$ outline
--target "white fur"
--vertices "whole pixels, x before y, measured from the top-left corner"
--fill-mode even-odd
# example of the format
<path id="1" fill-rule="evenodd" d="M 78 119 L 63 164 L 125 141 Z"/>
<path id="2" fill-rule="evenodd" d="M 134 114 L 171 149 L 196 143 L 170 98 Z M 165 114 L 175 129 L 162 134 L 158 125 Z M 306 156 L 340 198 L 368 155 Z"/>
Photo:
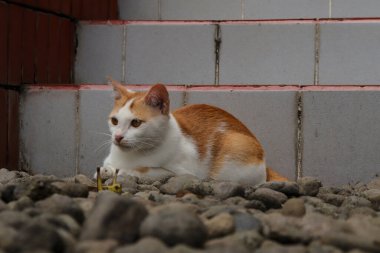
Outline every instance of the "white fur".
<path id="1" fill-rule="evenodd" d="M 220 180 L 225 180 L 236 181 L 242 184 L 247 185 L 257 185 L 266 182 L 266 166 L 265 162 L 259 163 L 261 164 L 243 165 L 231 160 L 225 162 L 222 168 L 215 179 Z"/>

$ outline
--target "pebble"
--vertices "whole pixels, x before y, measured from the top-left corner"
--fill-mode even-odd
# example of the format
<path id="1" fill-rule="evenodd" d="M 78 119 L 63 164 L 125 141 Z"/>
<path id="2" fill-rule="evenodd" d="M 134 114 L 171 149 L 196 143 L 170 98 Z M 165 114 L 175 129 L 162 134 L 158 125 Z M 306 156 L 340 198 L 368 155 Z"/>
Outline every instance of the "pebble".
<path id="1" fill-rule="evenodd" d="M 281 192 L 290 197 L 293 196 L 298 196 L 300 192 L 299 185 L 295 182 L 285 181 L 287 182 L 281 182 L 276 181 L 272 182 L 267 182 L 259 186 L 262 188 L 268 188 L 276 191 Z"/>
<path id="2" fill-rule="evenodd" d="M 140 232 L 141 236 L 150 236 L 158 238 L 165 242 L 167 245 L 171 246 L 182 243 L 195 247 L 201 247 L 207 239 L 207 229 L 199 217 L 193 212 L 189 210 L 185 205 L 172 205 L 164 206 L 154 211 L 145 219 L 141 225 Z"/>
<path id="3" fill-rule="evenodd" d="M 256 200 L 260 201 L 268 208 L 281 208 L 282 204 L 288 199 L 286 195 L 280 192 L 278 192 L 268 188 L 260 188 L 255 191 L 254 192 L 249 194 L 246 198 L 252 200 Z"/>
<path id="4" fill-rule="evenodd" d="M 148 214 L 146 208 L 139 202 L 129 199 L 124 198 L 112 192 L 104 191 L 97 195 L 98 196 L 92 211 L 84 223 L 81 235 L 81 240 L 91 240 L 110 239 L 114 239 L 122 244 L 135 242 L 139 237 L 139 227 Z"/>
<path id="5" fill-rule="evenodd" d="M 228 213 L 221 213 L 216 216 L 210 219 L 205 221 L 205 223 L 204 223 L 207 228 L 208 238 L 210 239 L 224 236 L 234 232 L 235 228 L 235 226 L 234 217 L 232 216 Z"/>
<path id="6" fill-rule="evenodd" d="M 318 193 L 321 186 L 322 188 L 322 184 L 321 181 L 315 178 L 311 177 L 303 177 L 299 179 L 298 178 L 297 182 L 299 186 L 300 192 L 300 194 L 308 196 L 316 196 Z"/>
<path id="7" fill-rule="evenodd" d="M 94 187 L 96 183 L 84 175 L 63 179 L 52 176 L 37 175 L 30 176 L 23 172 L 13 172 L 2 169 L 0 173 L 0 253 L 64 253 L 68 252 L 79 253 L 96 252 L 114 253 L 143 252 L 196 253 L 245 252 L 354 253 L 380 252 L 380 199 L 379 178 L 374 178 L 369 184 L 361 183 L 339 186 L 324 187 L 317 178 L 305 177 L 295 182 L 268 182 L 258 186 L 243 186 L 229 181 L 200 180 L 190 175 L 183 175 L 159 179 L 148 179 L 119 175 L 118 180 L 124 187 L 121 195 L 108 191 L 96 192 Z"/>
<path id="8" fill-rule="evenodd" d="M 304 200 L 300 198 L 294 198 L 287 200 L 284 204 L 281 210 L 281 213 L 284 215 L 288 216 L 301 217 L 305 215 L 306 211 Z"/>

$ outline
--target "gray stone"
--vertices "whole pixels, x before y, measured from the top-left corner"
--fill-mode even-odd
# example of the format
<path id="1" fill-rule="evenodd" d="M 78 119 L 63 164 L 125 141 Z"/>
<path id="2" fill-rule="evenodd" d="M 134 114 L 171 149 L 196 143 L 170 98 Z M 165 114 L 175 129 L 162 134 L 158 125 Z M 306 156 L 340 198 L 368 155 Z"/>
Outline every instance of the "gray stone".
<path id="1" fill-rule="evenodd" d="M 16 171 L 10 171 L 4 168 L 3 168 L 1 169 L 0 170 L 0 183 L 2 184 L 6 184 L 10 181 L 20 177 L 22 176 Z"/>
<path id="2" fill-rule="evenodd" d="M 303 177 L 297 180 L 297 182 L 300 187 L 300 192 L 302 195 L 311 196 L 315 196 L 318 194 L 320 186 L 321 188 L 322 186 L 322 184 L 320 180 L 316 178 L 310 177 Z"/>
<path id="3" fill-rule="evenodd" d="M 324 193 L 326 194 L 318 194 L 318 197 L 327 203 L 337 206 L 341 206 L 343 202 L 344 202 L 346 198 L 343 196 L 336 194 Z"/>
<path id="4" fill-rule="evenodd" d="M 284 215 L 288 216 L 301 217 L 305 215 L 306 211 L 304 200 L 300 198 L 292 198 L 285 202 L 281 210 L 281 213 Z"/>
<path id="5" fill-rule="evenodd" d="M 261 248 L 254 252 L 263 253 L 275 253 L 279 252 L 286 253 L 306 253 L 307 251 L 307 249 L 302 245 L 283 245 L 266 241 L 264 241 L 264 242 L 261 247 Z"/>
<path id="6" fill-rule="evenodd" d="M 73 238 L 48 223 L 34 221 L 29 224 L 20 230 L 17 237 L 17 240 L 10 245 L 8 247 L 9 252 L 33 252 L 33 250 L 45 250 L 49 252 L 55 252 L 59 253 L 68 252 L 72 252 L 73 242 Z"/>
<path id="7" fill-rule="evenodd" d="M 377 177 L 373 179 L 367 184 L 367 188 L 370 189 L 375 189 L 380 190 L 380 177 Z"/>
<path id="8" fill-rule="evenodd" d="M 174 195 L 182 191 L 187 191 L 193 184 L 197 184 L 200 183 L 199 179 L 196 177 L 192 175 L 180 175 L 178 176 L 172 177 L 164 184 L 160 187 L 160 191 L 163 193 L 168 194 L 172 194 Z"/>
<path id="9" fill-rule="evenodd" d="M 211 240 L 207 242 L 205 246 L 206 250 L 211 249 L 219 249 L 221 253 L 225 247 L 228 247 L 229 251 L 223 251 L 226 252 L 238 252 L 233 249 L 235 246 L 235 249 L 240 249 L 243 253 L 247 249 L 249 253 L 255 250 L 262 244 L 263 238 L 257 231 L 253 230 L 249 230 L 247 231 L 237 232 L 231 235 L 218 239 Z M 245 248 L 241 248 L 242 245 Z"/>
<path id="10" fill-rule="evenodd" d="M 30 217 L 25 214 L 25 213 L 14 211 L 7 210 L 0 213 L 0 223 L 5 225 L 8 226 L 12 227 L 16 229 L 19 229 L 26 225 L 30 220 Z"/>
<path id="11" fill-rule="evenodd" d="M 18 184 L 14 187 L 12 199 L 16 200 L 22 197 L 26 196 L 35 201 L 41 200 L 46 198 L 50 196 L 56 192 L 58 190 L 53 186 L 51 185 L 52 181 L 48 178 L 31 178 L 31 180 Z"/>
<path id="12" fill-rule="evenodd" d="M 236 182 L 222 181 L 214 181 L 211 185 L 211 186 L 213 190 L 213 194 L 214 196 L 223 200 L 231 197 L 238 196 L 243 196 L 244 194 L 244 187 L 240 184 Z"/>
<path id="13" fill-rule="evenodd" d="M 202 217 L 209 219 L 221 213 L 226 212 L 233 214 L 237 212 L 240 208 L 236 206 L 235 206 L 217 204 L 207 207 L 207 208 L 202 215 Z"/>
<path id="14" fill-rule="evenodd" d="M 297 184 L 298 183 L 286 181 L 288 182 L 282 182 L 275 181 L 271 182 L 267 182 L 259 186 L 262 188 L 268 188 L 276 191 L 281 192 L 287 195 L 288 196 L 298 196 L 299 194 L 299 185 Z"/>
<path id="15" fill-rule="evenodd" d="M 57 189 L 55 192 L 64 195 L 66 195 L 73 198 L 78 197 L 82 198 L 86 198 L 88 196 L 89 192 L 88 186 L 86 185 L 76 183 L 64 182 L 55 182 L 51 185 Z"/>
<path id="16" fill-rule="evenodd" d="M 208 220 L 204 220 L 206 221 L 204 223 L 207 228 L 208 234 L 208 238 L 210 239 L 224 236 L 234 232 L 235 228 L 235 224 L 233 216 L 232 216 L 228 213 L 221 213 Z"/>
<path id="17" fill-rule="evenodd" d="M 262 211 L 266 211 L 268 209 L 265 204 L 261 201 L 257 200 L 252 200 L 248 202 L 245 206 L 247 208 L 252 209 L 256 209 Z"/>
<path id="18" fill-rule="evenodd" d="M 3 224 L 1 224 L 0 229 L 0 247 L 1 249 L 5 249 L 9 247 L 17 238 L 18 233 L 16 229 L 5 225 Z"/>
<path id="19" fill-rule="evenodd" d="M 74 253 L 113 253 L 116 248 L 117 248 L 118 244 L 116 240 L 111 239 L 107 239 L 105 240 L 93 240 L 81 241 L 76 245 Z"/>
<path id="20" fill-rule="evenodd" d="M 264 230 L 263 232 L 265 236 L 276 241 L 284 243 L 304 243 L 308 242 L 312 239 L 311 235 L 302 231 L 302 224 L 300 219 L 292 217 L 286 216 L 288 217 L 282 215 L 278 213 L 271 213 L 263 217 L 263 220 L 265 224 Z"/>
<path id="21" fill-rule="evenodd" d="M 373 206 L 376 210 L 380 211 L 380 190 L 378 189 L 371 189 L 364 192 L 363 193 L 366 198 L 371 202 Z"/>
<path id="22" fill-rule="evenodd" d="M 323 214 L 335 217 L 338 211 L 338 207 L 335 206 L 324 202 L 324 201 L 320 199 L 315 197 L 310 197 L 309 196 L 302 198 L 305 200 L 306 206 L 307 207 L 311 208 L 314 211 Z"/>
<path id="23" fill-rule="evenodd" d="M 380 250 L 380 245 L 375 241 L 365 237 L 360 237 L 353 235 L 345 233 L 333 233 L 329 232 L 331 233 L 327 233 L 321 237 L 321 241 L 326 244 L 329 244 L 346 251 L 354 249 L 360 249 L 365 251 L 374 252 L 379 252 Z"/>
<path id="24" fill-rule="evenodd" d="M 137 240 L 139 231 L 140 225 L 147 215 L 147 211 L 145 207 L 136 201 L 119 196 L 114 193 L 105 191 L 98 194 L 95 205 L 92 211 L 83 226 L 81 237 L 81 240 L 90 240 L 113 239 L 117 240 L 120 243 L 131 243 Z"/>
<path id="25" fill-rule="evenodd" d="M 287 200 L 287 196 L 285 194 L 272 190 L 268 188 L 259 188 L 254 192 L 247 195 L 246 198 L 252 200 L 252 199 L 257 200 L 258 200 L 264 203 L 267 208 L 281 208 L 282 204 Z"/>
<path id="26" fill-rule="evenodd" d="M 161 253 L 168 252 L 168 249 L 163 242 L 155 238 L 151 237 L 146 237 L 141 239 L 136 243 L 132 245 L 125 246 L 117 249 L 114 253 Z"/>
<path id="27" fill-rule="evenodd" d="M 76 183 L 77 183 L 85 185 L 89 187 L 96 187 L 96 182 L 93 180 L 89 178 L 86 175 L 80 174 L 76 175 L 75 174 L 74 181 Z"/>
<path id="28" fill-rule="evenodd" d="M 23 210 L 27 208 L 33 207 L 34 206 L 34 202 L 28 197 L 26 196 L 24 196 L 18 199 L 19 200 L 13 201 L 8 203 L 8 207 L 12 210 L 22 211 Z"/>
<path id="29" fill-rule="evenodd" d="M 350 217 L 358 215 L 363 215 L 367 216 L 376 217 L 377 215 L 376 211 L 369 207 L 357 207 L 350 210 L 349 211 L 348 216 Z"/>
<path id="30" fill-rule="evenodd" d="M 35 203 L 35 206 L 43 210 L 46 212 L 54 214 L 66 214 L 70 216 L 76 220 L 79 224 L 82 224 L 85 218 L 82 210 L 79 206 L 74 200 L 67 196 L 56 194 L 55 194 L 50 197 L 43 200 L 41 200 Z"/>
<path id="31" fill-rule="evenodd" d="M 318 241 L 313 241 L 313 242 L 309 244 L 308 249 L 308 253 L 344 253 L 339 249 L 330 245 L 326 245 L 322 244 Z"/>
<path id="32" fill-rule="evenodd" d="M 257 218 L 251 214 L 238 212 L 238 213 L 233 214 L 234 221 L 235 225 L 235 231 L 237 232 L 249 230 L 254 230 L 260 232 L 262 231 L 262 226 L 263 228 L 262 222 Z"/>
<path id="33" fill-rule="evenodd" d="M 47 223 L 55 227 L 55 228 L 64 230 L 74 237 L 77 238 L 80 233 L 80 229 L 81 229 L 80 225 L 70 216 L 65 214 L 61 215 L 52 214 L 48 213 L 42 213 L 42 214 L 33 218 L 33 222 L 36 223 Z"/>
<path id="34" fill-rule="evenodd" d="M 348 208 L 365 207 L 370 207 L 372 206 L 370 201 L 365 198 L 356 196 L 347 196 L 344 200 L 341 205 L 342 208 Z"/>
<path id="35" fill-rule="evenodd" d="M 143 236 L 152 236 L 160 239 L 170 246 L 181 243 L 196 247 L 201 247 L 207 238 L 207 229 L 198 216 L 191 211 L 184 205 L 175 205 L 167 206 L 163 205 L 158 209 L 150 214 L 143 222 L 140 229 L 140 234 Z"/>

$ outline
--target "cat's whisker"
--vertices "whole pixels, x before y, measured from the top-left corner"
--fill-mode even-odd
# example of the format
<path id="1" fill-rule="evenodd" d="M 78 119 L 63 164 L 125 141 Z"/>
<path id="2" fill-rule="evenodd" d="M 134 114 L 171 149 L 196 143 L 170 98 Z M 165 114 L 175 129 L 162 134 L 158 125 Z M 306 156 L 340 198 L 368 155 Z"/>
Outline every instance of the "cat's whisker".
<path id="1" fill-rule="evenodd" d="M 105 148 L 109 143 L 109 145 L 113 143 L 112 142 L 111 140 L 108 140 L 103 143 L 96 149 L 93 151 L 96 153 L 102 149 L 103 148 Z"/>
<path id="2" fill-rule="evenodd" d="M 89 132 L 101 135 L 105 135 L 110 137 L 113 136 L 109 133 L 101 132 L 90 130 Z"/>

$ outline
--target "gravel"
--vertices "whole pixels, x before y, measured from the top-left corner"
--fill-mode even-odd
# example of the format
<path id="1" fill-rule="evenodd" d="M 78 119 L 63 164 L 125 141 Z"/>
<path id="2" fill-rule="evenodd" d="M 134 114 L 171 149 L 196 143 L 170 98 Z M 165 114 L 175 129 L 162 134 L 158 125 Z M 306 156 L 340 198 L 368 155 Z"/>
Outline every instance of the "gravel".
<path id="1" fill-rule="evenodd" d="M 33 175 L 0 169 L 0 252 L 19 253 L 30 252 L 53 253 L 122 253 L 135 252 L 153 253 L 169 252 L 173 253 L 228 252 L 258 252 L 343 253 L 380 252 L 380 178 L 375 178 L 367 183 L 329 187 L 323 186 L 320 180 L 310 177 L 301 178 L 296 182 L 269 182 L 253 187 L 226 181 L 200 180 L 190 175 L 175 176 L 158 181 L 125 176 L 117 179 L 124 187 L 121 195 L 107 191 L 99 192 L 94 191 L 95 181 L 81 174 L 71 178 L 58 178 L 53 176 Z"/>

